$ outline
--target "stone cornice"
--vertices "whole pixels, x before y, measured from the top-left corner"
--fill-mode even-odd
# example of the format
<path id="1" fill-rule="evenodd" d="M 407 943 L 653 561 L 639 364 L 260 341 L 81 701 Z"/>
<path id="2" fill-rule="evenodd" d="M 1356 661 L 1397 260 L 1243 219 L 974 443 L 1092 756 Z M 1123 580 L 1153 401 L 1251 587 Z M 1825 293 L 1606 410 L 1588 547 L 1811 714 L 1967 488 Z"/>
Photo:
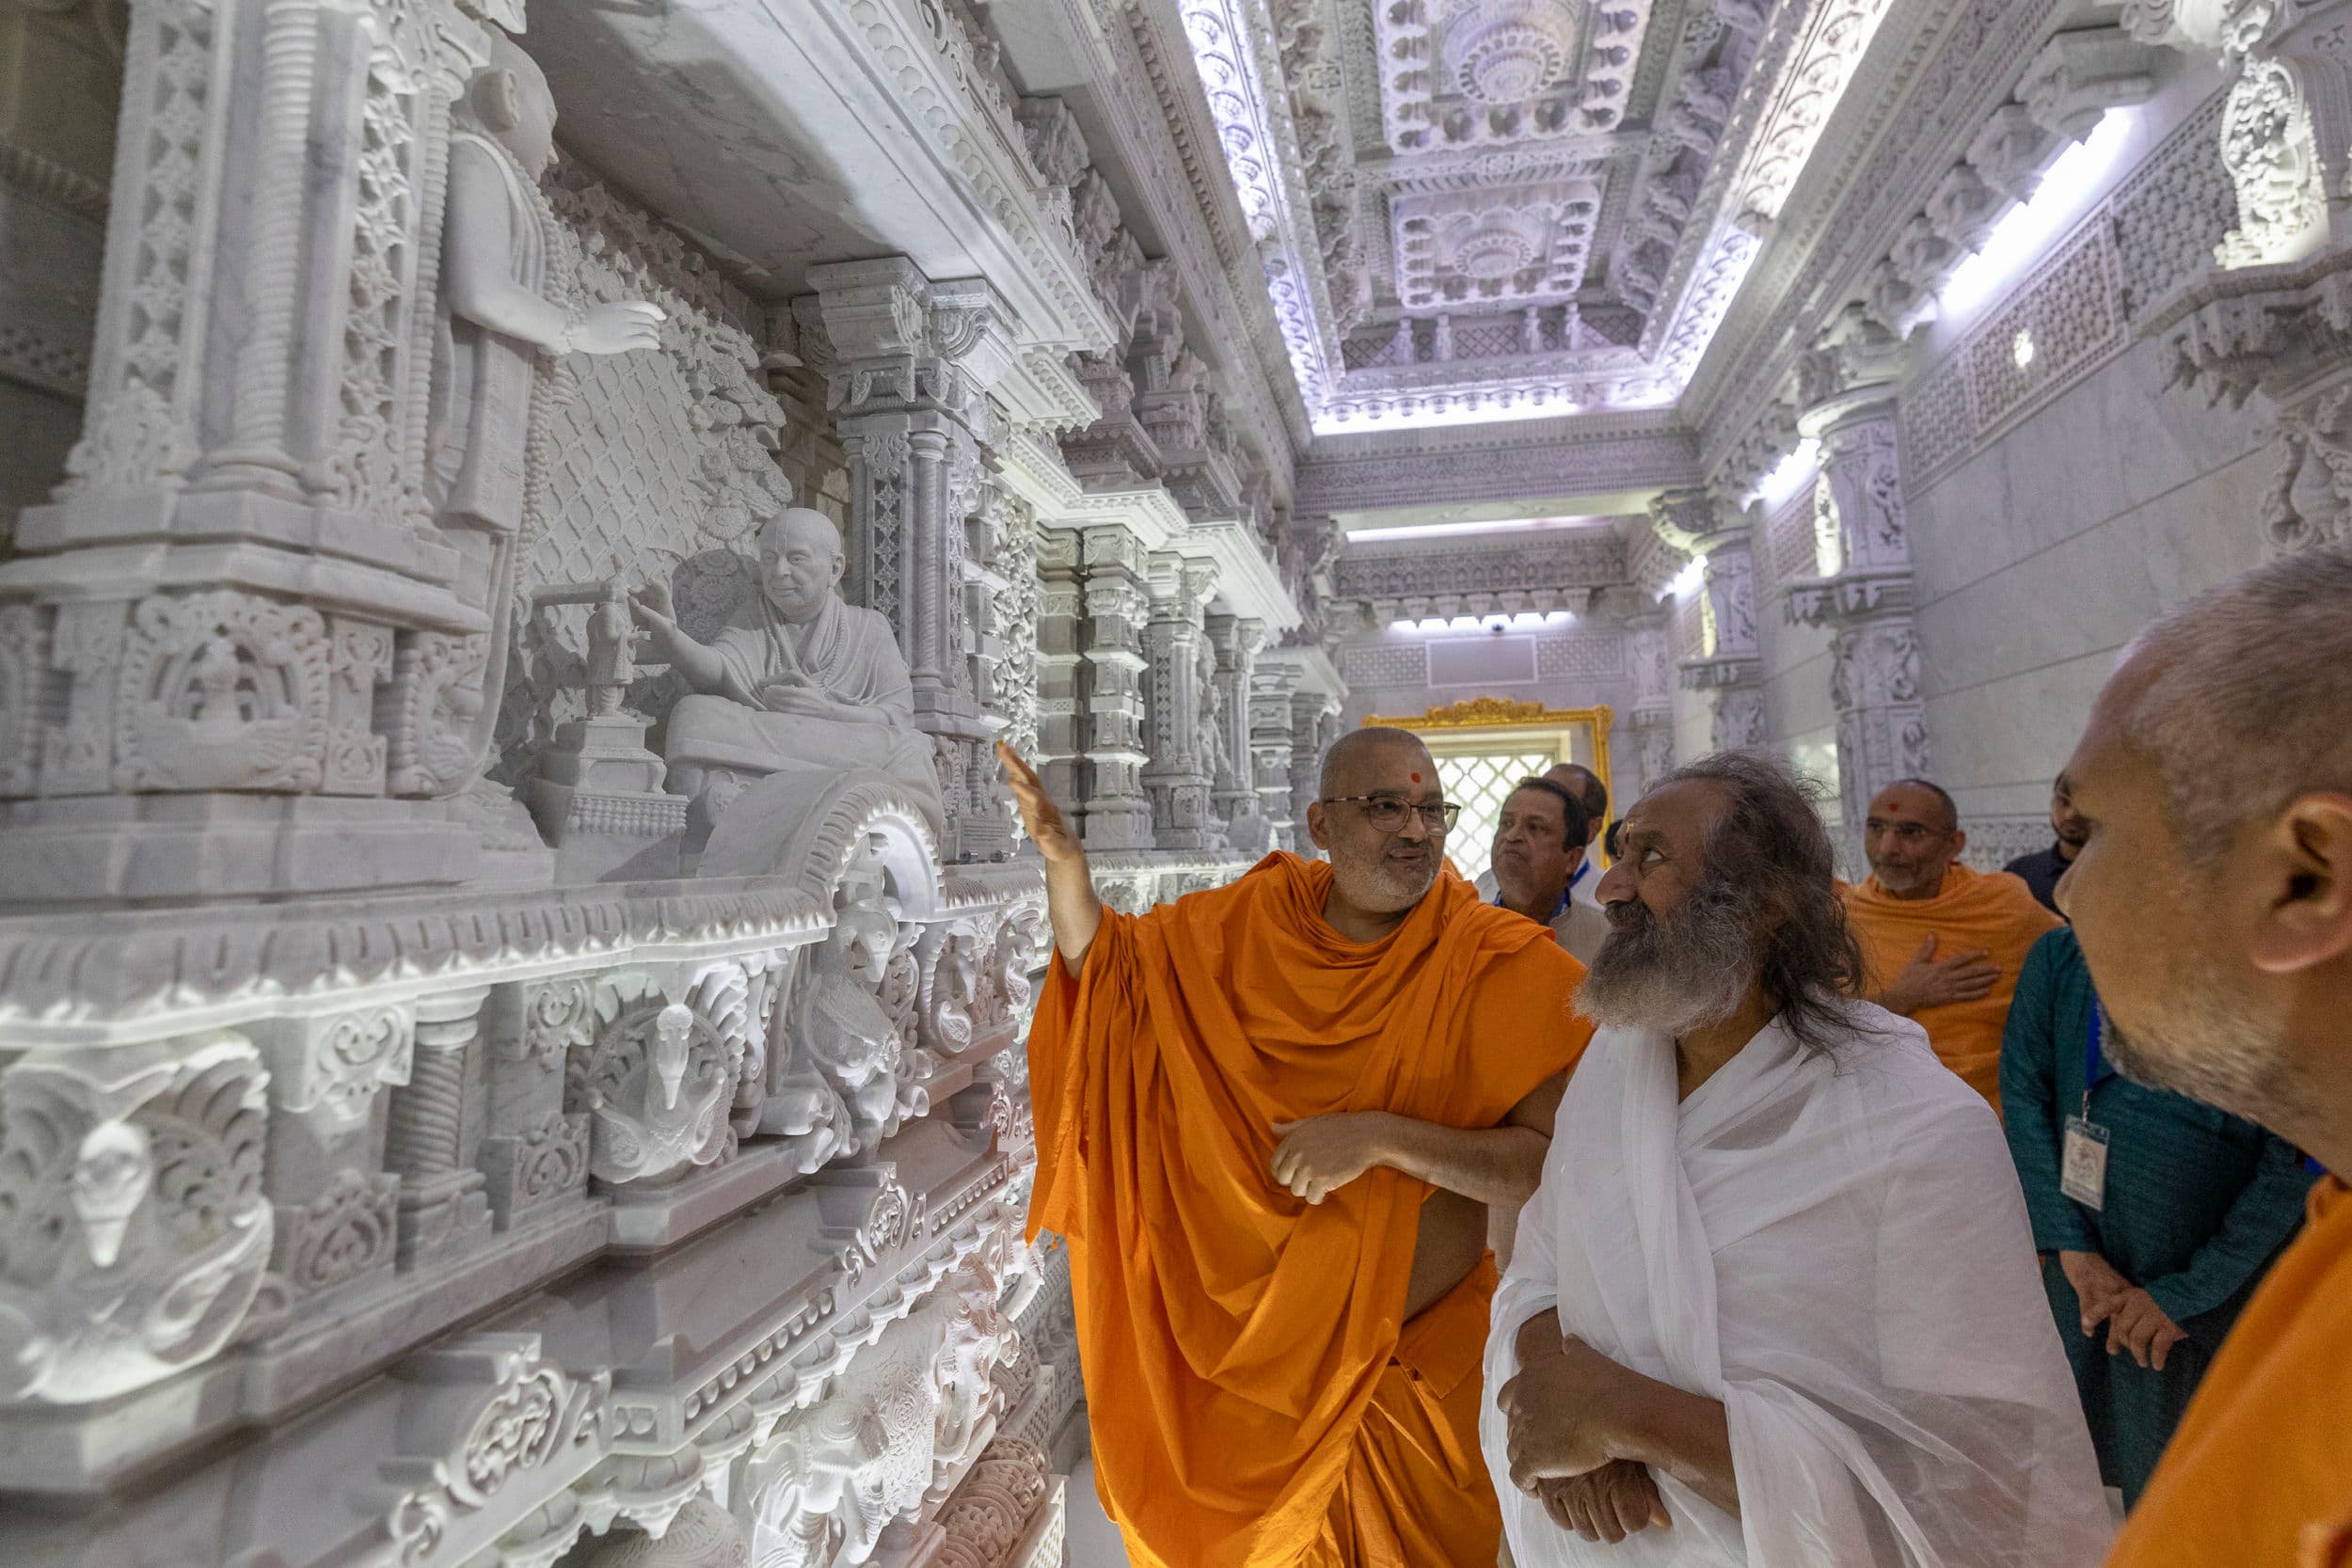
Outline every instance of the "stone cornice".
<path id="1" fill-rule="evenodd" d="M 2056 28 L 2083 8 L 2080 0 L 2038 0 L 2023 9 L 1995 0 L 1970 0 L 1963 6 L 1898 8 L 1858 73 L 1848 123 L 1791 195 L 1772 238 L 1694 374 L 1683 405 L 1703 430 L 1704 460 L 1711 472 L 1741 439 L 1750 421 L 1779 395 L 1814 327 L 1858 292 L 1864 277 L 1960 156 L 1994 108 L 2010 97 L 2026 67 Z"/>
<path id="2" fill-rule="evenodd" d="M 1338 597 L 1368 604 L 1484 592 L 1587 590 L 1611 586 L 1628 580 L 1628 554 L 1624 539 L 1612 530 L 1597 529 L 1434 548 L 1425 542 L 1382 548 L 1359 546 L 1343 555 L 1336 570 Z"/>
<path id="3" fill-rule="evenodd" d="M 1109 123 L 1111 146 L 1094 149 L 1098 160 L 1113 154 L 1129 174 L 1145 212 L 1137 215 L 1161 241 L 1184 281 L 1184 294 L 1225 359 L 1227 399 L 1237 426 L 1287 435 L 1287 441 L 1267 441 L 1269 464 L 1280 491 L 1287 494 L 1295 455 L 1310 440 L 1308 421 L 1233 188 L 1224 170 L 1206 104 L 1179 33 L 1171 47 L 1152 16 L 1121 0 L 1061 0 L 1062 29 L 1093 59 L 1097 101 Z"/>
<path id="4" fill-rule="evenodd" d="M 1612 493 L 1697 483 L 1698 448 L 1695 436 L 1664 415 L 1521 421 L 1327 438 L 1317 442 L 1314 460 L 1300 470 L 1296 509 L 1301 514 L 1351 512 L 1452 502 Z"/>
<path id="5" fill-rule="evenodd" d="M 977 81 L 968 41 L 946 8 L 914 6 L 904 0 L 849 0 L 840 8 L 820 8 L 809 18 L 766 0 L 774 23 L 812 51 L 829 30 L 844 52 L 889 89 L 885 95 L 914 136 L 977 207 L 984 228 L 993 228 L 1018 265 L 987 273 L 990 280 L 1015 305 L 1024 341 L 1095 349 L 1111 342 L 1114 329 L 1094 293 L 1090 274 L 1066 225 L 1057 229 L 1035 196 L 1041 179 L 1029 160 L 1009 106 L 989 103 L 990 85 Z"/>

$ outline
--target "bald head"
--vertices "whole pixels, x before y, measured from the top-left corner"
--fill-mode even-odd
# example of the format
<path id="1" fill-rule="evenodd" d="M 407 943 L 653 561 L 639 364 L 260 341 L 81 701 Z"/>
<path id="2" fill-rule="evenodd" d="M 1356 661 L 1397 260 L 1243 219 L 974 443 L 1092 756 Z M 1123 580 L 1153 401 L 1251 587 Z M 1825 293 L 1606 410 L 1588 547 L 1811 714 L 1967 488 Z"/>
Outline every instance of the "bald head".
<path id="1" fill-rule="evenodd" d="M 1596 773 L 1581 765 L 1566 763 L 1556 765 L 1546 771 L 1544 778 L 1567 789 L 1576 797 L 1583 811 L 1587 823 L 1586 843 L 1597 836 L 1604 826 L 1609 800 L 1607 788 Z"/>
<path id="2" fill-rule="evenodd" d="M 1320 772 L 1319 794 L 1327 799 L 1365 792 L 1375 779 L 1384 788 L 1398 782 L 1391 777 L 1402 762 L 1413 784 L 1436 780 L 1436 769 L 1423 742 L 1412 732 L 1392 727 L 1370 726 L 1343 735 L 1326 752 Z"/>
<path id="3" fill-rule="evenodd" d="M 1908 778 L 1897 781 L 1881 791 L 1877 800 L 1899 799 L 1908 803 L 1917 816 L 1931 823 L 1947 833 L 1956 831 L 1960 825 L 1955 799 L 1942 786 L 1926 779 Z"/>
<path id="4" fill-rule="evenodd" d="M 764 555 L 775 555 L 796 545 L 836 559 L 843 554 L 841 533 L 829 516 L 811 508 L 789 507 L 771 518 L 759 531 L 759 545 Z"/>
<path id="5" fill-rule="evenodd" d="M 2143 634 L 2100 700 L 2100 716 L 2117 724 L 2124 739 L 2158 765 L 2167 816 L 2190 861 L 2209 864 L 2222 856 L 2241 824 L 2274 816 L 2296 797 L 2318 791 L 2352 792 L 2352 550 L 2340 546 L 2282 558 L 2201 597 Z"/>

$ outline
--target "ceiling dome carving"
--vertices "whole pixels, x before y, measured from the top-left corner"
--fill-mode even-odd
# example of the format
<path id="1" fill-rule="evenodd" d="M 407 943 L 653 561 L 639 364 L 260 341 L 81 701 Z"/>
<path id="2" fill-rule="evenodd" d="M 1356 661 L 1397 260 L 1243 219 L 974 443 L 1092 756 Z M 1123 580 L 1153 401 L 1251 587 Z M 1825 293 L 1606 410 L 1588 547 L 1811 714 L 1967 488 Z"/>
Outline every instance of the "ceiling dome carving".
<path id="1" fill-rule="evenodd" d="M 1280 43 L 1278 78 L 1244 93 L 1236 40 L 1257 0 L 1180 0 L 1245 212 L 1253 214 L 1289 355 L 1316 429 L 1325 432 L 1581 410 L 1661 408 L 1679 397 L 1836 102 L 1894 0 L 1263 0 Z"/>
<path id="2" fill-rule="evenodd" d="M 1577 0 L 1460 0 L 1449 8 L 1439 31 L 1438 53 L 1446 76 L 1463 96 L 1486 104 L 1512 107 L 1563 84 L 1581 61 L 1586 10 Z"/>

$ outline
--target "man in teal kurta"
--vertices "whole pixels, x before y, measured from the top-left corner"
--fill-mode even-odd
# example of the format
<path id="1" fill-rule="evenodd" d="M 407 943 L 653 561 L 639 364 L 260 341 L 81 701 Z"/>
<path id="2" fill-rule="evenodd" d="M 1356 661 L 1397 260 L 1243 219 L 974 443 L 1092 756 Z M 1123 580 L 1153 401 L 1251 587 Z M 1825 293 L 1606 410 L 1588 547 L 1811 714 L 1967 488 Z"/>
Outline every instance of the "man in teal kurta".
<path id="1" fill-rule="evenodd" d="M 2213 1354 L 2267 1266 L 2297 1229 L 2312 1180 L 2296 1149 L 2254 1125 L 2180 1096 L 2122 1079 L 2093 1041 L 2095 996 L 2074 929 L 2060 927 L 2041 938 L 2025 960 L 2006 1025 L 2000 1072 L 2006 1132 L 2026 1195 L 2050 1303 L 2069 1355 L 2106 1484 L 2121 1488 L 2128 1507 L 2143 1488 Z M 2095 1208 L 2062 1192 L 2061 1171 L 2068 1120 L 2087 1116 L 2108 1135 L 2101 1207 Z"/>

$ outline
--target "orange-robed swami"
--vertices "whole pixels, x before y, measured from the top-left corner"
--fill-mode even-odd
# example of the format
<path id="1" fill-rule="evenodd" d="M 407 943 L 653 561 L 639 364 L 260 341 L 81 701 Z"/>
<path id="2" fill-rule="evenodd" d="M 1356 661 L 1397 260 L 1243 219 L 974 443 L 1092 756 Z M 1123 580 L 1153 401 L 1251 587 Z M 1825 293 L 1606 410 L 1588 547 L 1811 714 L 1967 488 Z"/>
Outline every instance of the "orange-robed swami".
<path id="1" fill-rule="evenodd" d="M 2352 1563 L 2352 1192 L 2332 1177 L 2312 1187 L 2306 1229 L 2271 1270 L 2231 1330 L 2108 1559 L 2109 1568 L 2334 1568 Z"/>
<path id="2" fill-rule="evenodd" d="M 1485 903 L 1449 872 L 1389 937 L 1367 944 L 1344 940 L 1321 919 L 1332 870 L 1278 851 L 1235 883 L 1131 917 L 1107 911 L 1078 979 L 1054 962 L 1029 1042 L 1040 1167 L 1028 1223 L 1068 1238 L 1100 1493 L 1141 1568 L 1490 1568 L 1501 1527 L 1476 1439 L 1480 1364 L 1494 1275 L 1487 1264 L 1407 1325 L 1402 1319 L 1425 1183 L 1380 1166 L 1310 1207 L 1270 1178 L 1275 1123 L 1332 1112 L 1381 1111 L 1464 1129 L 1498 1126 L 1518 1101 L 1576 1060 L 1592 1032 L 1568 1007 L 1582 971 L 1543 926 Z"/>
<path id="3" fill-rule="evenodd" d="M 1851 925 L 1866 958 L 1867 993 L 1875 995 L 1901 973 L 1930 935 L 1936 937 L 1938 959 L 1970 949 L 1984 949 L 2000 972 L 1988 995 L 1976 1000 L 1920 1008 L 1913 1017 L 1927 1032 L 1936 1055 L 1999 1110 L 1999 1065 L 2006 1017 L 2024 961 L 2035 942 L 2062 922 L 2036 900 L 2023 879 L 2007 872 L 1979 873 L 1957 863 L 1948 867 L 1937 896 L 1920 900 L 1899 899 L 1885 892 L 1875 876 L 1843 889 Z"/>

